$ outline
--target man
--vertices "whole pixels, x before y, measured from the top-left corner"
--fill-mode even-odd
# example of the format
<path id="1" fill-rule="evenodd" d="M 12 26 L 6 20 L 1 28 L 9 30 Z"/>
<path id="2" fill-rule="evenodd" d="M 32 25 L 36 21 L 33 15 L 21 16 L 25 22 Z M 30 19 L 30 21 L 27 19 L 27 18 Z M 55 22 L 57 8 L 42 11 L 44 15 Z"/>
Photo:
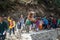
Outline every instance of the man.
<path id="1" fill-rule="evenodd" d="M 52 26 L 55 30 L 57 27 L 57 19 L 55 18 L 52 19 L 52 24 L 53 24 Z"/>
<path id="2" fill-rule="evenodd" d="M 48 28 L 48 23 L 49 23 L 47 18 L 45 16 L 43 19 L 42 17 L 44 29 L 48 29 L 47 26 Z"/>
<path id="3" fill-rule="evenodd" d="M 29 12 L 26 20 L 26 32 L 30 33 L 28 32 L 31 31 L 32 31 L 33 24 L 35 21 L 34 14 L 33 13 L 35 12 Z M 32 28 L 31 26 L 32 24 Z"/>
<path id="4" fill-rule="evenodd" d="M 4 21 L 2 16 L 0 16 L 0 37 L 1 39 L 0 40 L 5 40 L 6 34 L 6 30 L 7 32 L 8 27 L 7 23 Z"/>
<path id="5" fill-rule="evenodd" d="M 24 19 L 23 15 L 21 15 L 19 20 L 21 29 L 23 29 L 24 23 Z"/>
<path id="6" fill-rule="evenodd" d="M 21 33 L 24 27 L 24 18 L 22 14 L 20 17 L 20 18 L 17 23 L 18 33 L 20 39 L 21 37 Z"/>

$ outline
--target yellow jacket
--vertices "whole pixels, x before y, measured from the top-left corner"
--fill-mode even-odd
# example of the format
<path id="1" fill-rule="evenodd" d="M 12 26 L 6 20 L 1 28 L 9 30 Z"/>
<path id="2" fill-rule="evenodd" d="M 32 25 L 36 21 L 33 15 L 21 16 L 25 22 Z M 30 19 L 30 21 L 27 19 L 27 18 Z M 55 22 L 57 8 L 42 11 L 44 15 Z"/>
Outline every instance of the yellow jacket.
<path id="1" fill-rule="evenodd" d="M 8 17 L 9 24 L 9 28 L 12 29 L 14 26 L 15 28 L 16 23 L 15 25 L 15 21 L 13 21 Z"/>

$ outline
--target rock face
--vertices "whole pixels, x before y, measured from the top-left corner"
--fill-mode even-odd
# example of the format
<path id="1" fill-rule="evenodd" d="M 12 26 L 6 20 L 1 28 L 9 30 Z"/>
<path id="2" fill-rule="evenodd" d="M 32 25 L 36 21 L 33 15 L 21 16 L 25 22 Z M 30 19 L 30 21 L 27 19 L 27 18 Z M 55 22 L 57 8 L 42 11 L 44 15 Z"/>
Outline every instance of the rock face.
<path id="1" fill-rule="evenodd" d="M 52 13 L 55 14 L 56 13 L 56 10 L 53 10 L 55 7 L 53 6 L 53 8 L 50 8 L 50 7 L 49 8 L 47 4 L 45 4 L 44 2 L 42 2 L 39 5 L 37 0 L 9 0 L 9 1 L 7 1 L 9 3 L 8 5 L 9 5 L 8 8 L 5 9 L 4 11 L 7 10 L 8 15 L 12 15 L 14 16 L 17 15 L 17 16 L 20 16 L 20 14 L 22 14 L 26 16 L 28 14 L 27 12 L 32 10 L 32 11 L 35 11 L 37 16 L 47 15 L 46 14 L 49 15 L 49 14 L 52 14 Z M 57 10 L 57 13 L 58 13 L 58 10 Z M 50 11 L 48 11 L 50 9 Z M 46 5 L 47 5 L 47 8 Z M 4 5 L 3 8 L 4 8 Z M 2 3 L 0 2 L 0 3 Z M 41 0 L 40 0 L 41 1 Z M 10 3 L 9 2 L 10 2 Z M 5 3 L 4 3 L 5 4 Z M 59 12 L 60 12 L 60 11 Z"/>
<path id="2" fill-rule="evenodd" d="M 36 32 L 32 32 L 28 34 L 22 34 L 22 39 L 27 40 L 56 40 L 57 38 L 57 32 L 54 30 L 43 30 L 45 31 Z M 26 37 L 26 35 L 27 35 L 27 36 Z"/>
<path id="3" fill-rule="evenodd" d="M 7 8 L 3 11 L 7 10 L 8 12 L 7 11 L 8 15 L 11 14 L 9 15 L 13 14 L 11 15 L 17 15 L 17 16 L 21 14 L 26 15 L 27 15 L 27 12 L 31 10 L 35 11 L 36 12 L 38 16 L 45 15 L 49 13 L 50 15 L 51 11 L 48 11 L 48 9 L 44 3 L 45 2 L 41 2 L 39 5 L 37 0 L 10 0 L 8 1 L 4 1 L 9 3 L 8 6 L 9 4 L 8 8 Z M 55 8 L 50 8 L 53 9 Z M 40 1 L 41 1 L 42 0 L 40 0 Z M 1 2 L 0 1 L 0 3 L 1 3 Z M 4 2 L 4 4 L 5 4 L 5 3 Z M 4 6 L 3 7 L 4 9 Z M 56 13 L 56 12 L 55 11 L 55 13 Z M 53 14 L 54 14 L 54 13 L 53 12 Z"/>
<path id="4" fill-rule="evenodd" d="M 27 15 L 29 11 L 33 11 L 36 12 L 37 15 L 40 16 L 44 14 L 46 14 L 46 10 L 41 6 L 43 5 L 26 5 L 22 4 L 24 5 L 19 5 L 13 6 L 13 9 L 15 10 L 10 9 L 8 12 L 9 14 L 13 14 L 14 16 L 14 14 L 18 15 L 22 14 L 26 16 Z"/>

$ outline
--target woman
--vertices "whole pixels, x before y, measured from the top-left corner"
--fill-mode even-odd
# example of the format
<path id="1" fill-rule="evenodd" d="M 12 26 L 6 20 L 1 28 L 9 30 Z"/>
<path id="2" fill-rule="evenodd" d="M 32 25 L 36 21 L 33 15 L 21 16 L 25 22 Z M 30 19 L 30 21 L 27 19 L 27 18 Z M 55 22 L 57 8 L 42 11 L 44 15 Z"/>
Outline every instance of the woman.
<path id="1" fill-rule="evenodd" d="M 9 32 L 11 36 L 12 30 L 14 35 L 15 34 L 14 30 L 15 24 L 15 22 L 13 18 L 8 17 L 9 25 Z"/>
<path id="2" fill-rule="evenodd" d="M 5 40 L 6 36 L 6 32 L 8 29 L 8 24 L 4 21 L 2 16 L 0 16 L 0 40 Z"/>

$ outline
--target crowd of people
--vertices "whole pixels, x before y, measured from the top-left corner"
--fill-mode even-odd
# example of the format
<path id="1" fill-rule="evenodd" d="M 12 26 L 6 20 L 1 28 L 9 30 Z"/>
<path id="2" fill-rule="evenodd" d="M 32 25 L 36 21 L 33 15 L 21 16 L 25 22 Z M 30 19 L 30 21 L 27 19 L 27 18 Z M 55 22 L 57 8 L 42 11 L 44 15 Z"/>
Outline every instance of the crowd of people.
<path id="1" fill-rule="evenodd" d="M 60 17 L 58 18 L 56 18 L 52 16 L 47 17 L 47 16 L 42 17 L 38 17 L 34 16 L 34 12 L 28 12 L 28 14 L 26 18 L 22 15 L 20 15 L 20 17 L 18 21 L 16 22 L 13 17 L 10 16 L 6 17 L 0 16 L 0 35 L 2 35 L 2 37 L 4 33 L 4 36 L 2 39 L 4 40 L 5 36 L 6 36 L 6 32 L 9 32 L 10 36 L 13 31 L 13 34 L 15 34 L 16 27 L 18 30 L 19 35 L 22 31 L 22 30 L 25 31 L 25 29 L 28 34 L 30 30 L 31 31 L 36 31 L 36 32 L 41 30 L 45 30 L 46 28 L 46 30 L 55 29 L 60 27 Z M 21 35 L 20 34 L 20 36 L 21 36 Z"/>

